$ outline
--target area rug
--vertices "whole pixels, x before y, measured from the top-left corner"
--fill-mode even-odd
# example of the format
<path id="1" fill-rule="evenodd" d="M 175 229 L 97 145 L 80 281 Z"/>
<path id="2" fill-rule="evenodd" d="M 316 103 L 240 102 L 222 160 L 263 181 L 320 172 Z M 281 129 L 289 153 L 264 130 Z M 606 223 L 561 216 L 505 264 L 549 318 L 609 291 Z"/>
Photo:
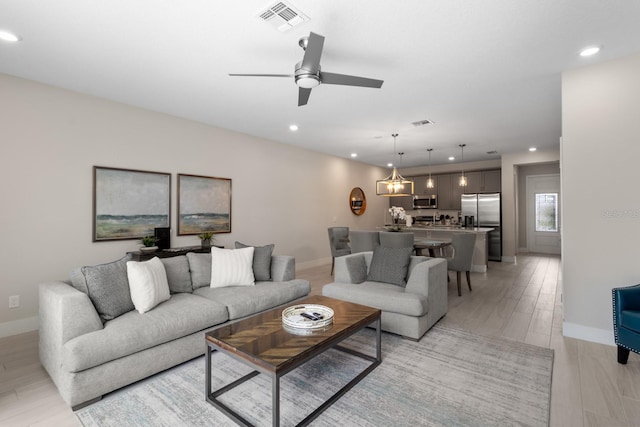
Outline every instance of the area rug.
<path id="1" fill-rule="evenodd" d="M 311 426 L 547 426 L 549 419 L 553 350 L 493 337 L 488 337 L 437 325 L 419 342 L 408 341 L 384 332 L 382 349 L 383 363 L 317 418 Z M 204 356 L 107 395 L 100 401 L 77 412 L 77 416 L 85 427 L 160 426 L 234 426 L 233 422 L 205 401 Z M 291 426 L 296 424 L 360 372 L 369 363 L 337 350 L 330 350 L 281 378 L 281 426 Z M 259 427 L 271 425 L 271 380 L 264 375 L 259 375 L 219 398 Z M 249 372 L 250 368 L 219 352 L 212 354 L 212 384 L 215 389 Z M 344 345 L 374 355 L 375 333 L 371 330 L 363 330 L 346 341 Z"/>

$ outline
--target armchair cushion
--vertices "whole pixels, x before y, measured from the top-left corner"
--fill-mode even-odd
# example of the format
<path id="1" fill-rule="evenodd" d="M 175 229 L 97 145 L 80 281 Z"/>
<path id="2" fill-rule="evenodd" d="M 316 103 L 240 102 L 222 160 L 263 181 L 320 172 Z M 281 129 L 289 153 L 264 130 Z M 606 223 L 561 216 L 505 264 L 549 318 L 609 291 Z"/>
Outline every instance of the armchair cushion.
<path id="1" fill-rule="evenodd" d="M 633 331 L 640 334 L 640 309 L 636 310 L 623 310 L 621 313 L 620 323 L 622 327 Z"/>
<path id="2" fill-rule="evenodd" d="M 374 250 L 367 280 L 377 282 L 388 283 L 404 287 L 406 284 L 407 273 L 413 249 L 412 247 L 404 248 L 393 248 L 378 246 Z"/>

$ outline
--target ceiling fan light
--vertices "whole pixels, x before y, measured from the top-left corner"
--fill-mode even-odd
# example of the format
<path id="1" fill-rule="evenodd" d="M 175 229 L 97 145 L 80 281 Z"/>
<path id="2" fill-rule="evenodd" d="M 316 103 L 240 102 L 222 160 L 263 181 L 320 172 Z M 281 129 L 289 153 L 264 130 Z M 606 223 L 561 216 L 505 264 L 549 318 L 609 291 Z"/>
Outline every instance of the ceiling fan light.
<path id="1" fill-rule="evenodd" d="M 307 74 L 309 75 L 304 75 L 296 76 L 296 83 L 299 87 L 307 89 L 311 89 L 318 86 L 320 83 L 318 76 L 311 74 Z"/>

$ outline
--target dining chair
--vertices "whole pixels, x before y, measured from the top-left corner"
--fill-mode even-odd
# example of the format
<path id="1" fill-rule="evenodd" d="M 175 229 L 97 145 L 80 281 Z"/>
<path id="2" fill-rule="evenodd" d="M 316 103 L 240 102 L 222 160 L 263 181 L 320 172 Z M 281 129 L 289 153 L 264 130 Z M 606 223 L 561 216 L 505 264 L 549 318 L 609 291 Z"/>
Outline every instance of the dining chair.
<path id="1" fill-rule="evenodd" d="M 391 248 L 404 248 L 408 247 L 413 248 L 414 246 L 414 232 L 400 232 L 380 231 L 379 234 L 380 242 L 380 246 Z"/>
<path id="2" fill-rule="evenodd" d="M 329 227 L 328 232 L 331 254 L 332 258 L 331 275 L 333 275 L 335 262 L 335 258 L 340 256 L 347 255 L 351 253 L 351 249 L 349 245 L 349 227 Z"/>
<path id="3" fill-rule="evenodd" d="M 469 291 L 472 291 L 470 280 L 470 274 L 476 237 L 475 233 L 454 233 L 452 236 L 453 257 L 447 258 L 448 268 L 449 271 L 456 271 L 457 275 L 457 285 L 458 295 L 461 296 L 461 272 L 465 272 Z"/>
<path id="4" fill-rule="evenodd" d="M 351 247 L 351 252 L 356 253 L 372 251 L 378 246 L 380 245 L 379 235 L 379 231 L 367 231 L 351 230 L 349 236 Z"/>

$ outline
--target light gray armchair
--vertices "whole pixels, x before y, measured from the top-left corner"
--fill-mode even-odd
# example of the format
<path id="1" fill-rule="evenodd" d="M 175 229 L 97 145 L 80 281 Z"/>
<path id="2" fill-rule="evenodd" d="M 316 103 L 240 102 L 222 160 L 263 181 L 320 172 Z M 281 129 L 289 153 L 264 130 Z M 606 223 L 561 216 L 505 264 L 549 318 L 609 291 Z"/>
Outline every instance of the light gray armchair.
<path id="1" fill-rule="evenodd" d="M 439 320 L 446 314 L 448 305 L 447 296 L 447 264 L 443 258 L 430 258 L 419 256 L 411 256 L 409 261 L 405 286 L 369 280 L 369 275 L 374 252 L 362 252 L 337 258 L 335 266 L 335 281 L 324 286 L 321 294 L 329 297 L 382 309 L 381 326 L 384 331 L 394 333 L 413 340 L 418 340 Z"/>
<path id="2" fill-rule="evenodd" d="M 457 272 L 457 285 L 458 295 L 461 296 L 461 272 L 465 272 L 469 291 L 472 291 L 470 280 L 470 273 L 476 237 L 474 233 L 453 233 L 452 238 L 453 255 L 451 258 L 447 258 L 448 270 Z"/>

